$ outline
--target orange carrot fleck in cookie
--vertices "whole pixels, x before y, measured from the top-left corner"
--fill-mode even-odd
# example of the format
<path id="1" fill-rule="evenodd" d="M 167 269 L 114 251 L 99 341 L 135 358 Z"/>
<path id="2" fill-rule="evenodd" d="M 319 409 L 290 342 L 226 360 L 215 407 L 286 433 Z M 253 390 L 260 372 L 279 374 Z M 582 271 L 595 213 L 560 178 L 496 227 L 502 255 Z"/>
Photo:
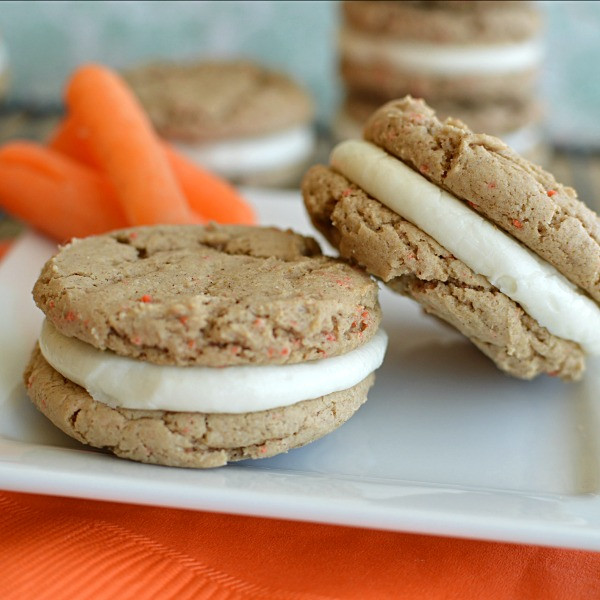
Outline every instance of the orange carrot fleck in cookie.
<path id="1" fill-rule="evenodd" d="M 555 196 L 553 195 L 557 194 L 557 191 L 553 189 L 547 191 L 547 195 L 550 197 Z"/>
<path id="2" fill-rule="evenodd" d="M 467 201 L 467 204 L 472 207 L 470 208 L 477 209 L 480 207 L 477 204 L 470 201 Z"/>
<path id="3" fill-rule="evenodd" d="M 152 296 L 148 294 L 145 294 L 141 296 L 140 301 L 144 303 L 150 303 L 153 301 Z"/>
<path id="4" fill-rule="evenodd" d="M 492 189 L 496 188 L 497 185 L 496 182 L 492 181 L 487 184 L 487 187 L 490 189 Z"/>
<path id="5" fill-rule="evenodd" d="M 430 168 L 429 165 L 425 164 L 423 164 L 419 167 L 419 171 L 424 174 L 429 172 Z"/>
<path id="6" fill-rule="evenodd" d="M 67 86 L 66 97 L 68 108 L 76 120 L 89 131 L 88 143 L 91 154 L 113 185 L 129 222 L 136 225 L 166 223 L 190 223 L 198 221 L 190 209 L 147 116 L 138 101 L 120 77 L 105 67 L 91 64 L 79 68 L 72 77 Z"/>
<path id="7" fill-rule="evenodd" d="M 515 219 L 513 219 L 512 222 L 514 226 L 518 229 L 522 229 L 523 225 L 519 220 Z"/>

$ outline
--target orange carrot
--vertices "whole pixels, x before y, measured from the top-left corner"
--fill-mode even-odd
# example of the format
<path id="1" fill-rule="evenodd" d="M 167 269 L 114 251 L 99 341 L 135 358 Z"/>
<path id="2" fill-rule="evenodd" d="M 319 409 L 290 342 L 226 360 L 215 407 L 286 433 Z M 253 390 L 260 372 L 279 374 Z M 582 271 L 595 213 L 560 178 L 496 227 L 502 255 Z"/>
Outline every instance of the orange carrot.
<path id="1" fill-rule="evenodd" d="M 0 206 L 10 214 L 59 241 L 75 237 L 81 237 L 127 226 L 127 221 L 112 187 L 107 180 L 88 168 L 58 153 L 29 142 L 15 142 L 6 145 L 0 149 Z"/>
<path id="2" fill-rule="evenodd" d="M 221 223 L 242 224 L 256 224 L 256 217 L 251 207 L 228 182 L 203 169 L 182 156 L 167 143 L 163 142 L 163 148 L 170 166 L 173 171 L 192 210 L 211 220 Z M 89 149 L 89 133 L 86 128 L 78 124 L 73 117 L 69 117 L 60 124 L 49 142 L 50 147 L 63 153 L 92 167 L 100 168 Z"/>
<path id="3" fill-rule="evenodd" d="M 86 65 L 77 70 L 67 85 L 66 96 L 68 108 L 78 123 L 90 133 L 87 141 L 92 155 L 114 186 L 128 219 L 132 224 L 185 223 L 198 222 L 198 217 L 191 211 L 148 119 L 139 103 L 123 81 L 112 71 L 100 65 Z"/>
<path id="4" fill-rule="evenodd" d="M 68 117 L 60 122 L 57 128 L 48 141 L 48 146 L 52 149 L 59 152 L 92 168 L 96 169 L 100 168 L 90 150 L 88 141 L 89 135 L 89 131 L 83 126 L 77 123 L 74 118 Z"/>

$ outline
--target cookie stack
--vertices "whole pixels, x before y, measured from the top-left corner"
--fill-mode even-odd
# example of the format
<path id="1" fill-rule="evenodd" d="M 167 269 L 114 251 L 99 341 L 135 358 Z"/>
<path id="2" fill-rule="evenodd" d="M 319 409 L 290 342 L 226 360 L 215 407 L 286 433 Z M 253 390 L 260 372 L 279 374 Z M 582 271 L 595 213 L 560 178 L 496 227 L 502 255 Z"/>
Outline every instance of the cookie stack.
<path id="1" fill-rule="evenodd" d="M 339 139 L 359 137 L 362 126 L 370 114 L 385 102 L 408 94 L 425 99 L 436 111 L 441 118 L 451 116 L 466 122 L 472 130 L 498 136 L 518 152 L 533 157 L 540 144 L 539 124 L 541 113 L 536 96 L 536 80 L 543 56 L 541 41 L 541 19 L 538 10 L 529 2 L 429 1 L 347 1 L 342 4 L 343 21 L 339 41 L 340 69 L 346 91 L 345 100 L 337 119 L 336 134 Z"/>

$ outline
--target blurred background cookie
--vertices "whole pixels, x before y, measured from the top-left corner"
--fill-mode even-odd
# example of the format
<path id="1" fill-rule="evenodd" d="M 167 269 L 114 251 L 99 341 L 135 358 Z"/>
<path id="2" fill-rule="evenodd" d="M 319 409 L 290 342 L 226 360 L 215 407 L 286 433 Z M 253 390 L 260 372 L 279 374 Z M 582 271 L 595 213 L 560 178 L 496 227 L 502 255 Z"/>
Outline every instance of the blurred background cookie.
<path id="1" fill-rule="evenodd" d="M 315 149 L 314 104 L 308 93 L 288 76 L 245 60 L 225 61 L 221 60 L 180 63 L 166 62 L 146 65 L 126 72 L 124 76 L 140 100 L 159 134 L 170 141 L 181 151 L 196 162 L 236 183 L 285 186 L 296 184 Z"/>
<path id="2" fill-rule="evenodd" d="M 519 152 L 533 156 L 541 141 L 539 125 L 542 115 L 537 98 L 537 81 L 543 57 L 541 40 L 542 22 L 538 8 L 527 2 L 417 2 L 356 1 L 343 3 L 339 40 L 340 71 L 345 90 L 345 98 L 336 122 L 336 131 L 339 138 L 355 137 L 368 115 L 387 101 L 408 94 L 425 99 L 443 118 L 450 116 L 464 120 L 475 131 L 487 132 L 502 138 Z"/>

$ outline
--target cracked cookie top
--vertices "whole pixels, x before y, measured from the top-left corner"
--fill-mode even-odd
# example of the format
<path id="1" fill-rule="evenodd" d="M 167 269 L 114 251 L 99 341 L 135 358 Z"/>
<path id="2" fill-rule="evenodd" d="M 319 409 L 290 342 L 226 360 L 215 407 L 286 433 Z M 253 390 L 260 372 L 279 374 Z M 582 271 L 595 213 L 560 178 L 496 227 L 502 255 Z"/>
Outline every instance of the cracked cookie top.
<path id="1" fill-rule="evenodd" d="M 551 174 L 521 157 L 500 140 L 489 135 L 473 133 L 463 122 L 450 118 L 440 121 L 424 101 L 408 97 L 388 103 L 375 112 L 366 124 L 364 136 L 420 173 L 433 183 L 448 191 L 524 244 L 557 269 L 572 282 L 588 292 L 596 301 L 600 301 L 600 218 L 577 198 L 575 190 L 558 183 Z"/>
<path id="2" fill-rule="evenodd" d="M 205 226 L 162 226 L 133 228 L 70 242 L 46 263 L 33 291 L 36 303 L 58 330 L 99 348 L 159 364 L 222 366 L 249 364 L 286 364 L 338 355 L 354 349 L 371 338 L 377 329 L 381 317 L 377 297 L 377 285 L 364 272 L 341 261 L 322 255 L 317 243 L 311 238 L 272 228 L 209 225 Z"/>
<path id="3" fill-rule="evenodd" d="M 191 142 L 198 142 L 265 134 L 307 123 L 312 118 L 314 110 L 312 101 L 306 91 L 284 74 L 267 70 L 251 61 L 213 61 L 182 63 L 155 63 L 125 72 L 124 77 L 144 107 L 158 133 L 164 137 Z"/>

